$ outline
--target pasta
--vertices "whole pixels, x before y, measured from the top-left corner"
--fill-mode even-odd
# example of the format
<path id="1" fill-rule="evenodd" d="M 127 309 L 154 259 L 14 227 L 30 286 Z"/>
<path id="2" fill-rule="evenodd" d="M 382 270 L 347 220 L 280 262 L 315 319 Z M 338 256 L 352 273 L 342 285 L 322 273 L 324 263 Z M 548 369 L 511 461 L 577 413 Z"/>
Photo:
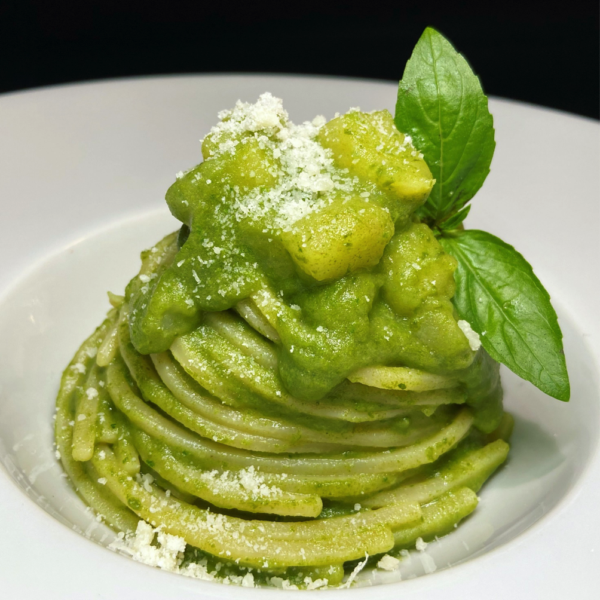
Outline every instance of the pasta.
<path id="1" fill-rule="evenodd" d="M 109 295 L 113 306 L 103 324 L 83 343 L 64 374 L 57 401 L 56 440 L 65 471 L 82 500 L 125 538 L 159 531 L 155 548 L 183 539 L 183 546 L 173 546 L 178 570 L 237 582 L 311 588 L 339 584 L 360 560 L 362 566 L 447 533 L 476 508 L 478 489 L 506 459 L 512 418 L 503 412 L 498 366 L 459 323 L 451 303 L 455 262 L 414 214 L 434 185 L 426 163 L 409 138 L 396 130 L 388 112 L 351 113 L 293 126 L 278 100 L 265 93 L 256 104 L 240 104 L 225 114 L 203 143 L 204 163 L 179 176 L 167 195 L 168 206 L 184 226 L 142 254 L 142 268 L 122 296 Z"/>

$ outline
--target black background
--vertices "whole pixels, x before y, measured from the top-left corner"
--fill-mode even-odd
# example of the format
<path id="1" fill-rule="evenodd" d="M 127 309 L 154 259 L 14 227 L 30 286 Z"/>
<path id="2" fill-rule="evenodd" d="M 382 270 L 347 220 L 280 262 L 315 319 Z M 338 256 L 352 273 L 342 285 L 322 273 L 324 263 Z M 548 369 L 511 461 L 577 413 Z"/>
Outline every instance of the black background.
<path id="1" fill-rule="evenodd" d="M 64 0 L 0 1 L 0 93 L 40 86 L 85 80 L 151 74 L 218 72 L 266 72 L 323 74 L 398 80 L 414 45 L 426 25 L 437 27 L 469 59 L 488 93 L 557 108 L 595 118 L 599 118 L 599 51 L 598 2 L 575 0 L 560 3 L 506 0 L 470 2 L 412 0 L 408 2 L 369 0 L 283 2 L 241 2 L 186 0 L 163 2 L 148 0 L 82 0 L 78 3 Z"/>

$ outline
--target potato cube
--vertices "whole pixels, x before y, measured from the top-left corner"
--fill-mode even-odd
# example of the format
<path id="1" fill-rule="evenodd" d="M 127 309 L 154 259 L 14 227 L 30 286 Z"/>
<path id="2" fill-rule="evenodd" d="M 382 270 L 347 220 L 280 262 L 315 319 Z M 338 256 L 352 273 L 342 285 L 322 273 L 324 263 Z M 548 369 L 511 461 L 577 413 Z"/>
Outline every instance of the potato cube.
<path id="1" fill-rule="evenodd" d="M 421 153 L 413 147 L 410 138 L 397 130 L 392 117 L 388 111 L 365 113 L 358 111 L 353 111 L 329 121 L 321 130 L 318 138 L 321 145 L 332 150 L 335 165 L 341 168 L 347 168 L 351 174 L 373 183 L 381 189 L 385 191 L 390 201 L 388 205 L 394 221 L 400 220 L 406 222 L 412 213 L 427 200 L 435 181 Z"/>
<path id="2" fill-rule="evenodd" d="M 345 202 L 340 200 L 319 211 L 308 215 L 295 223 L 291 231 L 283 233 L 283 243 L 296 264 L 303 272 L 320 281 L 340 278 L 346 274 L 362 268 L 372 267 L 378 263 L 386 246 L 394 232 L 394 226 L 388 210 L 380 206 L 357 199 L 352 199 Z"/>

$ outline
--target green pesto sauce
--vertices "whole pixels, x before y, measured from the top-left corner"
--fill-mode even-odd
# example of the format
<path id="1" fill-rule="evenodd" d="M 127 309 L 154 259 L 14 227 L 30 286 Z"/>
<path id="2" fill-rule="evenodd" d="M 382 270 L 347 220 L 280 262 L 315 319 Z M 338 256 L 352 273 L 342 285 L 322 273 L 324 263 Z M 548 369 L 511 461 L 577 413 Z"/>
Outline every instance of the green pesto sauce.
<path id="1" fill-rule="evenodd" d="M 175 338 L 199 327 L 205 311 L 221 311 L 234 307 L 237 302 L 267 289 L 279 302 L 274 325 L 280 337 L 278 369 L 283 385 L 297 398 L 311 400 L 322 398 L 356 369 L 370 365 L 410 366 L 436 373 L 460 372 L 476 403 L 497 394 L 497 369 L 485 354 L 474 363 L 475 354 L 458 325 L 453 306 L 455 259 L 445 253 L 429 228 L 414 217 L 415 210 L 425 202 L 434 183 L 421 154 L 413 147 L 410 138 L 397 131 L 389 112 L 364 113 L 354 110 L 325 124 L 324 120 L 295 127 L 273 97 L 264 95 L 256 105 L 240 105 L 222 116 L 222 121 L 203 142 L 204 162 L 178 177 L 165 196 L 172 214 L 184 224 L 179 236 L 179 250 L 169 266 L 157 276 L 132 288 L 131 341 L 143 355 L 167 350 Z M 486 367 L 488 387 L 479 380 Z"/>

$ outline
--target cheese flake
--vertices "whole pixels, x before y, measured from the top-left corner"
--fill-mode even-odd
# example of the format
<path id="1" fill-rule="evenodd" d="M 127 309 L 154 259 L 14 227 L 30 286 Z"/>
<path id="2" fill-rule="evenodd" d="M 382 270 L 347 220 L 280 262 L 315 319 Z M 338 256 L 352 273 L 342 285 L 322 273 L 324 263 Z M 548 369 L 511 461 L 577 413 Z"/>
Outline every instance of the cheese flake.
<path id="1" fill-rule="evenodd" d="M 467 339 L 469 343 L 471 350 L 476 351 L 481 347 L 481 342 L 479 334 L 471 328 L 471 325 L 465 320 L 459 320 L 457 324 Z"/>

